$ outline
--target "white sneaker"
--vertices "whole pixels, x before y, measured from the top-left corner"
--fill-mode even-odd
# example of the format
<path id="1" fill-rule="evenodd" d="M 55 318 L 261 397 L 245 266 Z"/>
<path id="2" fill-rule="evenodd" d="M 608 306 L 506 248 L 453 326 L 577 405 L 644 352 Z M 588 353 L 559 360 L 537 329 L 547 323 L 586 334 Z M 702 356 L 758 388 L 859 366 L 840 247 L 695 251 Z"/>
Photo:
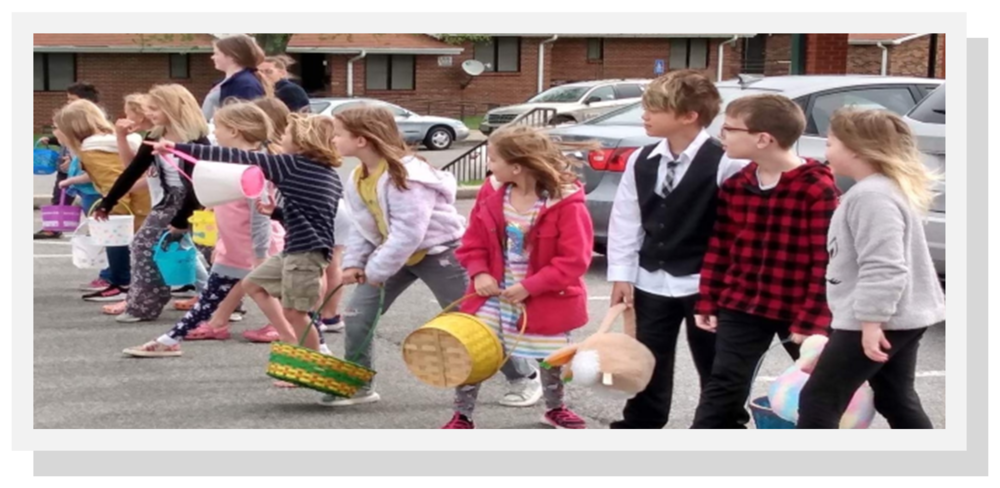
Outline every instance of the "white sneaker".
<path id="1" fill-rule="evenodd" d="M 128 313 L 123 313 L 123 314 L 116 316 L 115 320 L 120 323 L 135 323 L 147 321 L 150 319 L 144 319 L 133 316 Z"/>
<path id="2" fill-rule="evenodd" d="M 543 397 L 543 390 L 540 379 L 540 375 L 536 370 L 534 379 L 528 378 L 524 378 L 512 381 L 508 383 L 508 391 L 499 402 L 501 405 L 511 407 L 527 407 L 535 404 Z"/>
<path id="3" fill-rule="evenodd" d="M 340 407 L 358 405 L 377 402 L 381 399 L 377 392 L 370 390 L 359 390 L 352 398 L 345 398 L 327 394 L 323 396 L 319 402 L 320 405 L 332 407 Z"/>

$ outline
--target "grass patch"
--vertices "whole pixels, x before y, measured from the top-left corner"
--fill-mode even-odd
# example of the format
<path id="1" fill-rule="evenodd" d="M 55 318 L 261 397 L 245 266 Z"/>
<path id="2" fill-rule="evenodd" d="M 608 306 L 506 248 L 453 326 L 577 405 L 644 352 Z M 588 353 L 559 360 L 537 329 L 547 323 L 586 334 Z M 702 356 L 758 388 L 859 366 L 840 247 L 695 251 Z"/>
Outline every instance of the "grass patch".
<path id="1" fill-rule="evenodd" d="M 484 179 L 475 179 L 477 180 L 472 180 L 464 181 L 460 182 L 460 186 L 480 186 L 484 183 Z"/>
<path id="2" fill-rule="evenodd" d="M 467 116 L 462 119 L 463 123 L 469 128 L 473 130 L 478 130 L 485 116 L 480 115 L 478 116 Z"/>

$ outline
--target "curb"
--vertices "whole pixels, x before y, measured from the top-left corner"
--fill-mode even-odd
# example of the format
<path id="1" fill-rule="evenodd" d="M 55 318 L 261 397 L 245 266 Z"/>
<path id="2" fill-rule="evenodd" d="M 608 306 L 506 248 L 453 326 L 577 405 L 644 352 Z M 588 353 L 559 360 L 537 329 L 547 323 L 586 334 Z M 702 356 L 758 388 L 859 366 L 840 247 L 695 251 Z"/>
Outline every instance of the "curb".
<path id="1" fill-rule="evenodd" d="M 475 199 L 480 191 L 481 185 L 476 186 L 462 186 L 458 187 L 456 194 L 456 199 L 460 200 L 464 200 Z"/>

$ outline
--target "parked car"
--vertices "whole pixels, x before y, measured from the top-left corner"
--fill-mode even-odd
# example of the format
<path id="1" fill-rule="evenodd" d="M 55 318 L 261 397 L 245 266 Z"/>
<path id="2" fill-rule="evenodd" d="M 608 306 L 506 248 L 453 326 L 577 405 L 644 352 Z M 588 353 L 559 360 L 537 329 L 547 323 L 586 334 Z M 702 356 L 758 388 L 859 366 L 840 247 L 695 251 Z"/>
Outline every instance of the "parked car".
<path id="1" fill-rule="evenodd" d="M 379 100 L 362 98 L 315 98 L 310 100 L 311 111 L 315 114 L 333 115 L 347 109 L 369 104 L 384 106 L 394 113 L 397 124 L 406 142 L 413 145 L 422 144 L 432 150 L 442 150 L 447 149 L 456 141 L 462 141 L 469 137 L 470 130 L 462 121 L 444 117 L 420 115 L 394 104 Z"/>
<path id="2" fill-rule="evenodd" d="M 846 105 L 861 105 L 876 108 L 885 108 L 901 115 L 906 113 L 944 81 L 935 79 L 849 75 L 845 76 L 783 76 L 759 78 L 743 78 L 717 83 L 723 102 L 723 108 L 731 101 L 744 96 L 766 93 L 777 93 L 791 98 L 803 108 L 807 122 L 805 133 L 795 147 L 801 156 L 825 161 L 825 144 L 830 115 L 837 109 Z M 569 142 L 574 141 L 597 140 L 603 149 L 582 154 L 588 162 L 581 170 L 587 194 L 587 204 L 593 220 L 595 232 L 595 250 L 602 254 L 606 251 L 608 222 L 617 187 L 629 156 L 636 150 L 659 140 L 646 135 L 641 118 L 643 110 L 639 102 L 577 125 L 549 129 L 549 133 L 558 139 Z M 720 113 L 707 130 L 717 137 L 725 115 Z M 838 185 L 846 190 L 854 183 L 846 178 L 838 177 Z"/>
<path id="3" fill-rule="evenodd" d="M 925 229 L 927 238 L 935 268 L 943 281 L 945 274 L 945 150 L 945 85 L 943 84 L 925 98 L 904 117 L 914 134 L 926 165 L 940 174 L 941 178 L 936 189 L 937 195 L 932 206 Z"/>
<path id="4" fill-rule="evenodd" d="M 638 101 L 650 80 L 642 79 L 621 79 L 615 80 L 588 81 L 565 84 L 551 88 L 531 97 L 524 104 L 502 107 L 488 111 L 480 126 L 480 131 L 487 135 L 497 128 L 536 108 L 551 108 L 556 110 L 556 116 L 549 122 L 556 125 L 582 122 L 606 113 L 622 106 Z"/>

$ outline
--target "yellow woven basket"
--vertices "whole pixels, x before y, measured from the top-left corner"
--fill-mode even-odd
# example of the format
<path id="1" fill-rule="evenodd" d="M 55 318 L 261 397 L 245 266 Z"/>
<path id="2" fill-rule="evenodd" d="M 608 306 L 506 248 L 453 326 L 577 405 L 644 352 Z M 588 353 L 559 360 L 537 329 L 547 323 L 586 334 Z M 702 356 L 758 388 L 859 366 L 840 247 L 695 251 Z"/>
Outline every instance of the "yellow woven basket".
<path id="1" fill-rule="evenodd" d="M 509 358 L 510 354 L 504 357 L 502 344 L 492 328 L 473 315 L 451 311 L 463 301 L 476 295 L 469 295 L 448 306 L 431 321 L 409 334 L 402 344 L 403 359 L 411 373 L 421 381 L 432 386 L 446 388 L 479 383 L 493 376 Z M 527 315 L 522 305 L 522 319 L 521 334 L 513 348 L 519 343 L 527 323 Z"/>

